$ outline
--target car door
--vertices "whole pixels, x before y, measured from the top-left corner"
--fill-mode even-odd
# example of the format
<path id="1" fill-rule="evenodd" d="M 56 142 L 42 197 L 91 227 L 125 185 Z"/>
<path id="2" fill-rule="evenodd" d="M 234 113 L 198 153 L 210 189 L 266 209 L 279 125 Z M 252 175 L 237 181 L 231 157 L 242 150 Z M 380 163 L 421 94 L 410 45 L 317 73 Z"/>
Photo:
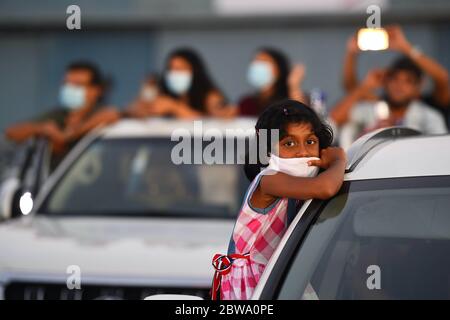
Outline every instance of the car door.
<path id="1" fill-rule="evenodd" d="M 313 202 L 316 208 L 304 214 L 302 223 L 297 224 L 278 258 L 259 298 L 266 299 L 444 299 L 450 299 L 450 258 L 448 254 L 450 247 L 450 176 L 437 176 L 435 177 L 417 177 L 382 179 L 347 182 L 337 196 L 325 202 Z"/>

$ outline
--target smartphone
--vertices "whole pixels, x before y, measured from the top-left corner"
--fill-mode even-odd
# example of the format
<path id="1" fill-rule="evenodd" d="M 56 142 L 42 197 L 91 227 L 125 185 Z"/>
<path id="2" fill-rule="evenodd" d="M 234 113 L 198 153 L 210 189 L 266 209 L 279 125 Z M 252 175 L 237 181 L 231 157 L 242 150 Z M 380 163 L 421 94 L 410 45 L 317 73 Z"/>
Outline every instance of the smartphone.
<path id="1" fill-rule="evenodd" d="M 383 28 L 361 28 L 357 34 L 357 43 L 360 50 L 365 51 L 371 50 L 372 51 L 384 50 L 388 48 L 389 44 L 389 39 L 387 31 Z"/>

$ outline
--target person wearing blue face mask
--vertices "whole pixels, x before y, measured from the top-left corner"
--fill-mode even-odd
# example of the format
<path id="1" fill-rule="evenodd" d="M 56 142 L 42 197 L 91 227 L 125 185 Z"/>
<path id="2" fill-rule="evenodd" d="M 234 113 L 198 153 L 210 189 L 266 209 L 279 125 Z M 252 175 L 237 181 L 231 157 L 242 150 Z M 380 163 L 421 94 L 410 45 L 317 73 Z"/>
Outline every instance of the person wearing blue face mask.
<path id="1" fill-rule="evenodd" d="M 302 102 L 308 102 L 301 89 L 301 85 L 305 74 L 305 69 L 303 65 L 295 65 L 291 71 L 287 57 L 281 52 L 272 48 L 263 48 L 259 50 L 250 64 L 247 73 L 247 79 L 249 83 L 255 90 L 255 92 L 242 98 L 239 103 L 239 114 L 245 116 L 257 116 L 263 111 L 266 106 L 283 99 L 290 98 Z"/>
<path id="2" fill-rule="evenodd" d="M 100 72 L 94 64 L 87 62 L 80 61 L 71 64 L 67 67 L 63 82 L 60 88 L 59 97 L 60 107 L 45 113 L 29 121 L 15 124 L 7 128 L 5 132 L 6 137 L 11 140 L 18 143 L 22 142 L 30 138 L 39 136 L 47 138 L 51 144 L 53 153 L 57 159 L 61 159 L 64 154 L 84 135 L 97 126 L 103 124 L 111 123 L 119 118 L 119 114 L 115 109 L 101 107 L 101 100 L 104 91 L 103 86 L 104 82 Z"/>
<path id="3" fill-rule="evenodd" d="M 221 91 L 212 80 L 203 61 L 200 57 L 194 50 L 186 48 L 181 48 L 170 53 L 167 59 L 161 81 L 161 93 L 154 101 L 151 108 L 147 109 L 147 116 L 170 116 L 180 118 L 195 118 L 205 116 L 217 116 L 222 117 L 231 116 L 234 108 L 228 106 L 225 98 Z"/>

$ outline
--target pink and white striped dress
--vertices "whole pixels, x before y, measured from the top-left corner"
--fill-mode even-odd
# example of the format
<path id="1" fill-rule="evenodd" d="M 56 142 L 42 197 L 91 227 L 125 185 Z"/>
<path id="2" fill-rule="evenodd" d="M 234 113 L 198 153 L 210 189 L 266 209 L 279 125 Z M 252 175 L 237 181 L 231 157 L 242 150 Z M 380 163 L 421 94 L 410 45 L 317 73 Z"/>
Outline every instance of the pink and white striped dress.
<path id="1" fill-rule="evenodd" d="M 279 198 L 267 208 L 255 208 L 251 205 L 249 200 L 259 183 L 263 173 L 262 171 L 254 180 L 249 187 L 235 225 L 229 247 L 227 256 L 223 255 L 216 255 L 213 265 L 218 264 L 226 267 L 219 271 L 216 267 L 215 279 L 220 285 L 213 285 L 213 289 L 220 289 L 220 299 L 225 300 L 245 300 L 250 298 L 271 256 L 278 245 L 288 226 L 290 218 L 288 220 L 288 198 Z M 228 265 L 223 264 L 223 258 L 228 261 Z M 216 277 L 221 277 L 218 281 Z"/>

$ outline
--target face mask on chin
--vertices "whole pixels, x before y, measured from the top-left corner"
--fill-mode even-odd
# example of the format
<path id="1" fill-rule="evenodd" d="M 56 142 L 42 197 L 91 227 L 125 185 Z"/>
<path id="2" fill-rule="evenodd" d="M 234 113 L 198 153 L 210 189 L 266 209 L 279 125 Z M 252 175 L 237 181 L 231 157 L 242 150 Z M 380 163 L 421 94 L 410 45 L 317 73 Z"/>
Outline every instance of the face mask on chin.
<path id="1" fill-rule="evenodd" d="M 265 174 L 274 174 L 277 172 L 282 172 L 289 175 L 299 177 L 313 177 L 317 175 L 319 171 L 319 167 L 315 166 L 310 166 L 306 163 L 311 160 L 320 160 L 316 157 L 287 158 L 281 158 L 271 153 L 268 167 L 264 168 Z"/>

